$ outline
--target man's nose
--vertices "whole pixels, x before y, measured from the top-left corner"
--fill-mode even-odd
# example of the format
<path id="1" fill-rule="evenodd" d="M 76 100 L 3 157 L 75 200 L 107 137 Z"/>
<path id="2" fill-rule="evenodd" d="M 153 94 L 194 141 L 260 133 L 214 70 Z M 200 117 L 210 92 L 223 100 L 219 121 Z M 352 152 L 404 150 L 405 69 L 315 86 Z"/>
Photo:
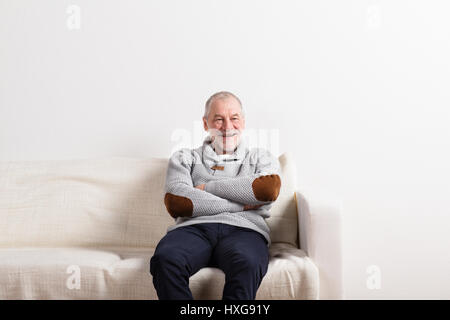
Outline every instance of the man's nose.
<path id="1" fill-rule="evenodd" d="M 225 119 L 224 123 L 223 124 L 223 129 L 226 130 L 233 130 L 234 128 L 232 121 L 228 119 Z"/>

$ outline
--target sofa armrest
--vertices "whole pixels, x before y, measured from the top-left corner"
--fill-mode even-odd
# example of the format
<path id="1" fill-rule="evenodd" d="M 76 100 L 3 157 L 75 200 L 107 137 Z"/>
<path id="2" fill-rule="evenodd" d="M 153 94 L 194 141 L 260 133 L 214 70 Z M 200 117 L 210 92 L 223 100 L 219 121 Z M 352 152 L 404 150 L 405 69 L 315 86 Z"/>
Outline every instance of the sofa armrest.
<path id="1" fill-rule="evenodd" d="M 300 246 L 314 262 L 319 270 L 319 299 L 344 299 L 343 282 L 342 233 L 342 218 L 341 201 L 331 196 L 312 196 L 296 190 L 295 195 L 297 207 L 299 228 L 299 240 Z"/>

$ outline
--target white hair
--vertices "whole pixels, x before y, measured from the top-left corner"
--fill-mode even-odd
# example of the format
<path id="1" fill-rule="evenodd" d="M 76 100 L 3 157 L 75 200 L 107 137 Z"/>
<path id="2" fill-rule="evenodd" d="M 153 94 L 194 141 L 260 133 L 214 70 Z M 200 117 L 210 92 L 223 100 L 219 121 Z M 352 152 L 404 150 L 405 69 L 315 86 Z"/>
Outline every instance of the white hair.
<path id="1" fill-rule="evenodd" d="M 204 117 L 207 119 L 211 108 L 212 103 L 216 100 L 219 99 L 233 98 L 237 100 L 241 108 L 241 114 L 244 118 L 244 114 L 242 104 L 240 100 L 237 96 L 230 92 L 226 91 L 221 91 L 214 94 L 206 101 Z"/>

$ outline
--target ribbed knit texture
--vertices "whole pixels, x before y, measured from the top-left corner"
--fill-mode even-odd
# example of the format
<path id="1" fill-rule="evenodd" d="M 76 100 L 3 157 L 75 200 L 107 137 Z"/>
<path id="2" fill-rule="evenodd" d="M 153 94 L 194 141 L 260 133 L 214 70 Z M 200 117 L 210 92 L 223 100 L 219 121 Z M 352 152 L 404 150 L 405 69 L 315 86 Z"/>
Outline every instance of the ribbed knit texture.
<path id="1" fill-rule="evenodd" d="M 226 159 L 221 159 L 212 148 L 209 135 L 204 141 L 202 146 L 196 149 L 182 149 L 174 153 L 169 160 L 166 178 L 165 192 L 189 198 L 193 204 L 193 212 L 192 217 L 179 217 L 175 219 L 175 225 L 168 227 L 168 232 L 179 227 L 199 223 L 222 223 L 249 228 L 261 233 L 267 240 L 270 246 L 270 231 L 265 219 L 270 216 L 270 209 L 273 202 L 265 202 L 257 200 L 253 192 L 252 184 L 255 179 L 261 176 L 275 174 L 280 175 L 280 165 L 278 159 L 267 150 L 262 148 L 254 148 L 250 150 L 246 139 L 241 139 L 240 143 L 232 156 Z M 244 205 L 263 205 L 257 209 L 244 211 Z M 224 170 L 215 170 L 211 168 L 215 166 L 224 166 Z M 205 189 L 201 190 L 194 187 L 205 183 Z"/>

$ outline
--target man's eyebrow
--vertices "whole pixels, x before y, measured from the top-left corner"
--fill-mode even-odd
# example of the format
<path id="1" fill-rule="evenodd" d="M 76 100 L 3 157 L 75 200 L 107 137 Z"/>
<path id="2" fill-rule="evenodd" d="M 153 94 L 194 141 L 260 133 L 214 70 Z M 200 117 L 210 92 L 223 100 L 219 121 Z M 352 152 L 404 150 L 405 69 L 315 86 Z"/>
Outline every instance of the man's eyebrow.
<path id="1" fill-rule="evenodd" d="M 223 116 L 219 114 L 215 114 L 214 117 L 214 118 L 219 117 L 223 117 Z M 240 116 L 240 114 L 238 113 L 236 113 L 232 115 L 232 117 L 236 116 Z"/>

